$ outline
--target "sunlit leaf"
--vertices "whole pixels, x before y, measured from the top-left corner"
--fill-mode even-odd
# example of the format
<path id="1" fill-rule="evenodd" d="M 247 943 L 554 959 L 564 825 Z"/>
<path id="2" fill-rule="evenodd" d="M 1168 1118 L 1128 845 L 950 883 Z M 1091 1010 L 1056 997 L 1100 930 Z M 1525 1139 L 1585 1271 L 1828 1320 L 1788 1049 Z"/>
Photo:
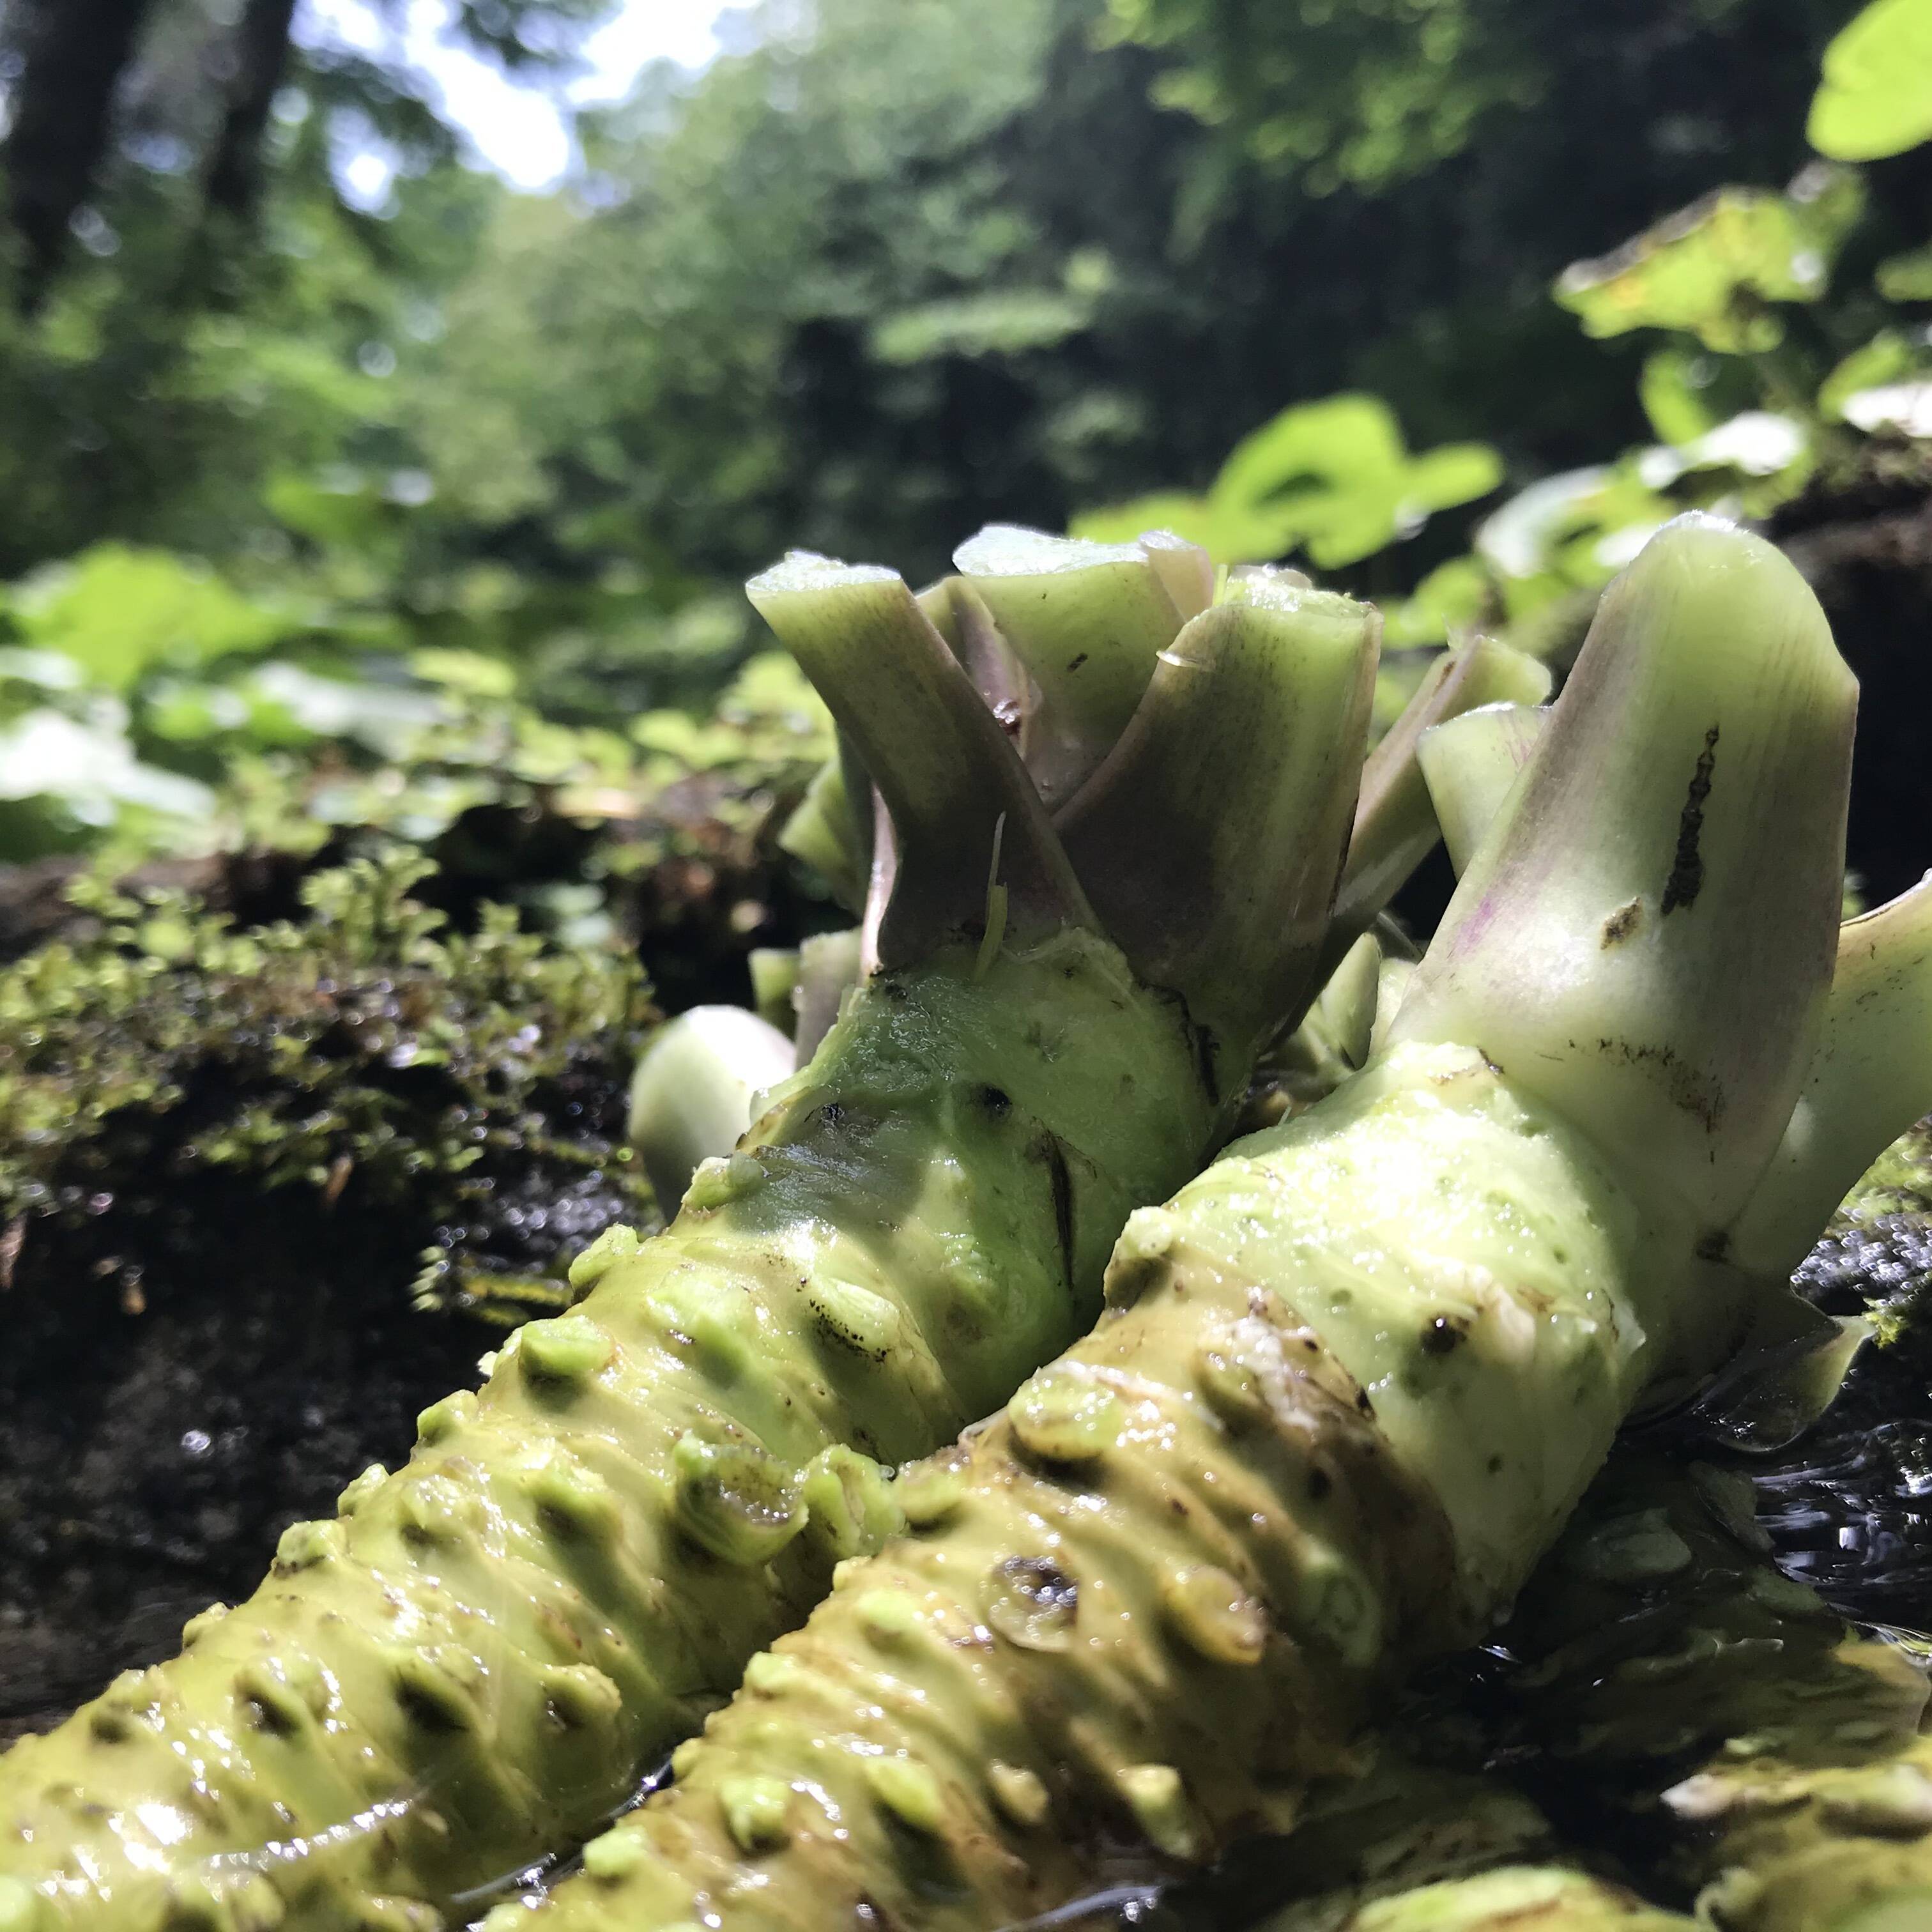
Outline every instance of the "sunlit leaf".
<path id="1" fill-rule="evenodd" d="M 1654 432 L 1667 443 L 1685 444 L 1714 427 L 1720 418 L 1708 399 L 1710 358 L 1672 346 L 1658 350 L 1646 358 L 1640 379 L 1640 398 Z"/>
<path id="2" fill-rule="evenodd" d="M 1844 358 L 1830 372 L 1818 394 L 1819 410 L 1828 418 L 1845 418 L 1848 401 L 1862 392 L 1898 382 L 1924 370 L 1928 358 L 1923 349 L 1915 346 L 1901 331 L 1888 328 Z"/>
<path id="3" fill-rule="evenodd" d="M 515 692 L 516 678 L 513 667 L 501 660 L 477 652 L 441 647 L 424 647 L 411 652 L 408 662 L 412 673 L 425 681 L 474 698 L 508 698 Z"/>
<path id="4" fill-rule="evenodd" d="M 63 819 L 76 831 L 98 833 L 110 831 L 130 810 L 148 815 L 156 822 L 156 849 L 182 849 L 202 837 L 215 810 L 215 796 L 207 787 L 192 778 L 146 764 L 139 758 L 122 728 L 107 720 L 86 724 L 50 708 L 28 712 L 0 730 L 0 800 L 12 803 L 39 800 L 58 808 L 49 824 L 50 835 Z M 9 823 L 3 842 L 16 851 L 22 826 Z"/>
<path id="5" fill-rule="evenodd" d="M 1430 512 L 1452 508 L 1485 496 L 1500 485 L 1505 471 L 1498 453 L 1485 444 L 1445 445 L 1419 455 L 1408 467 L 1402 494 L 1405 503 Z"/>
<path id="6" fill-rule="evenodd" d="M 374 484 L 356 472 L 342 472 L 318 478 L 286 473 L 272 479 L 263 492 L 266 506 L 286 528 L 318 544 L 346 547 L 367 546 L 380 542 L 395 520 L 396 512 Z"/>
<path id="7" fill-rule="evenodd" d="M 1476 552 L 1493 570 L 1507 609 L 1514 617 L 1529 613 L 1574 590 L 1594 589 L 1609 580 L 1650 534 L 1680 507 L 1645 481 L 1636 464 L 1628 463 L 1585 468 L 1542 479 L 1507 501 L 1478 527 Z"/>
<path id="8" fill-rule="evenodd" d="M 111 692 L 125 692 L 150 668 L 164 664 L 186 668 L 229 656 L 257 654 L 298 627 L 288 614 L 244 597 L 206 567 L 171 553 L 103 543 L 69 563 L 38 573 L 13 592 L 9 600 L 14 622 L 32 648 L 62 654 L 82 668 L 88 682 Z"/>
<path id="9" fill-rule="evenodd" d="M 1874 278 L 1880 294 L 1888 301 L 1900 302 L 1932 300 L 1932 244 L 1888 258 L 1879 264 Z"/>
<path id="10" fill-rule="evenodd" d="M 1822 82 L 1813 100 L 1807 127 L 1808 137 L 1819 152 L 1843 160 L 1867 160 L 1896 154 L 1932 137 L 1932 0 L 1874 0 L 1838 34 L 1826 50 Z"/>
<path id="11" fill-rule="evenodd" d="M 1336 568 L 1372 554 L 1418 528 L 1430 513 L 1476 499 L 1498 486 L 1503 473 L 1500 458 L 1484 444 L 1451 445 L 1412 457 L 1388 407 L 1371 394 L 1345 394 L 1288 408 L 1238 443 L 1204 497 L 1161 494 L 1114 508 L 1084 513 L 1073 524 L 1075 533 L 1105 541 L 1126 541 L 1149 528 L 1166 528 L 1199 544 L 1221 562 L 1268 562 L 1300 548 L 1321 568 Z"/>
<path id="12" fill-rule="evenodd" d="M 1267 557 L 1235 554 L 1242 546 L 1238 519 L 1220 518 L 1207 498 L 1176 492 L 1153 494 L 1123 504 L 1078 512 L 1069 524 L 1071 536 L 1106 544 L 1132 542 L 1144 531 L 1164 528 L 1207 549 L 1222 562 L 1265 561 Z"/>
<path id="13" fill-rule="evenodd" d="M 882 318 L 873 325 L 870 338 L 872 352 L 878 361 L 907 365 L 948 354 L 974 358 L 1053 348 L 1088 326 L 1092 318 L 1092 299 L 1072 292 L 1018 290 L 993 292 L 923 305 Z"/>
<path id="14" fill-rule="evenodd" d="M 1494 596 L 1492 573 L 1480 558 L 1472 555 L 1450 560 L 1427 574 L 1409 598 L 1384 612 L 1384 642 L 1388 648 L 1443 643 L 1455 632 L 1479 622 L 1487 614 Z"/>
<path id="15" fill-rule="evenodd" d="M 1556 284 L 1557 300 L 1580 316 L 1587 334 L 1604 338 L 1646 326 L 1694 334 L 1710 350 L 1739 354 L 1774 347 L 1783 336 L 1783 323 L 1766 304 L 1812 302 L 1823 293 L 1838 247 L 1863 208 L 1863 188 L 1850 171 L 1820 164 L 1804 171 L 1784 194 L 1747 188 L 1722 188 L 1666 220 L 1607 256 L 1571 264 Z"/>

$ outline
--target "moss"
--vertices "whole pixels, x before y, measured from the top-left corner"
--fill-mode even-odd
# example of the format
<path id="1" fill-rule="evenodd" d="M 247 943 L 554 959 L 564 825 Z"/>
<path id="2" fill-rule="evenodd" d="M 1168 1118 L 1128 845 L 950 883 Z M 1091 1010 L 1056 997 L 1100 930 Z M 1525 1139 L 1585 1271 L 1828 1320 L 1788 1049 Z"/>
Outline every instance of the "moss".
<path id="1" fill-rule="evenodd" d="M 485 908 L 475 934 L 458 934 L 411 895 L 430 869 L 418 855 L 394 850 L 311 876 L 301 888 L 308 917 L 248 930 L 175 891 L 124 894 L 91 878 L 76 882 L 71 896 L 100 922 L 93 938 L 45 946 L 0 973 L 0 1200 L 5 1278 L 29 1283 L 54 1263 L 119 1282 L 124 1305 L 138 1312 L 152 1260 L 136 1230 L 212 1178 L 236 1180 L 262 1193 L 289 1190 L 345 1220 L 374 1209 L 418 1223 L 406 1255 L 435 1243 L 418 1283 L 424 1300 L 454 1306 L 566 1301 L 566 1250 L 614 1220 L 650 1213 L 648 1190 L 619 1150 L 623 1081 L 652 1012 L 637 968 L 607 951 L 553 950 L 502 908 Z"/>

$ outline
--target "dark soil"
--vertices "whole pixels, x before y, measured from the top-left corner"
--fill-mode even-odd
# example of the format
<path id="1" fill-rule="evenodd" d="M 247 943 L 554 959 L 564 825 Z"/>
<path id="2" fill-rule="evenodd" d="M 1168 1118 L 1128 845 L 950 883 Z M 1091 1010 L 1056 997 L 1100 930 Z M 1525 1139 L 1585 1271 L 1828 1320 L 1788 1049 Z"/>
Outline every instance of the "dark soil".
<path id="1" fill-rule="evenodd" d="M 232 1600 L 255 1587 L 282 1528 L 298 1518 L 332 1512 L 338 1491 L 370 1461 L 406 1455 L 419 1409 L 474 1376 L 476 1358 L 500 1332 L 472 1318 L 418 1312 L 406 1292 L 414 1257 L 392 1252 L 395 1221 L 327 1213 L 308 1197 L 265 1214 L 262 1197 L 209 1188 L 182 1207 L 178 1236 L 199 1229 L 203 1270 L 174 1276 L 151 1265 L 134 1294 L 83 1268 L 56 1286 L 58 1263 L 28 1270 L 4 1297 L 8 1348 L 0 1364 L 0 1738 L 44 1726 L 125 1668 L 173 1653 L 183 1621 L 214 1599 Z"/>
<path id="2" fill-rule="evenodd" d="M 476 1384 L 477 1359 L 505 1330 L 468 1310 L 521 1282 L 561 1295 L 560 1267 L 614 1221 L 638 1220 L 637 1196 L 595 1159 L 621 1134 L 626 1066 L 590 1061 L 543 1085 L 535 1099 L 557 1143 L 502 1135 L 474 1173 L 458 1221 L 447 1221 L 448 1190 L 375 1196 L 352 1174 L 338 1194 L 292 1185 L 266 1191 L 248 1175 L 170 1176 L 152 1192 L 93 1196 L 76 1210 L 20 1220 L 0 1245 L 0 1741 L 53 1722 L 124 1669 L 173 1654 L 184 1620 L 214 1600 L 232 1601 L 254 1590 L 290 1522 L 332 1513 L 338 1491 L 372 1460 L 394 1465 L 410 1450 L 417 1413 L 454 1388 Z M 451 1257 L 436 1310 L 412 1300 L 427 1250 Z"/>

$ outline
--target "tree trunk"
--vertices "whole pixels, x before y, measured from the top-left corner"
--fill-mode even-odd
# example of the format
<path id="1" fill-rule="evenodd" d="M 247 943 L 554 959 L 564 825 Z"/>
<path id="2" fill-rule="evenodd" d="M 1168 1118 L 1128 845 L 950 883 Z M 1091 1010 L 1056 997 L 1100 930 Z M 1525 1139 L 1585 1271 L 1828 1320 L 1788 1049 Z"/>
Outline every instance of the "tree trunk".
<path id="1" fill-rule="evenodd" d="M 251 217 L 260 194 L 262 140 L 274 97 L 286 67 L 296 0 L 249 0 L 235 36 L 235 66 L 218 142 L 206 177 L 206 200 L 208 208 L 244 222 Z"/>
<path id="2" fill-rule="evenodd" d="M 12 125 L 0 150 L 0 164 L 7 177 L 10 217 L 26 246 L 20 301 L 24 311 L 38 306 L 69 241 L 72 218 L 88 196 L 109 142 L 116 88 L 133 54 L 154 0 L 17 0 L 9 39 L 21 68 Z"/>

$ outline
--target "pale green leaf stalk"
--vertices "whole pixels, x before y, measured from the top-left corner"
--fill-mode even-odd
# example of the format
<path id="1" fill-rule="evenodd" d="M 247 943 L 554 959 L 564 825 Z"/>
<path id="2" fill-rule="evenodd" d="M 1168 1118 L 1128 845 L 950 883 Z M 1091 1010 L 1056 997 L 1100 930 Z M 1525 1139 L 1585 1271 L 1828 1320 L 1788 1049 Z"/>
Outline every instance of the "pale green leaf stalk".
<path id="1" fill-rule="evenodd" d="M 799 974 L 794 995 L 794 1041 L 800 1058 L 810 1058 L 839 1017 L 847 999 L 864 977 L 862 936 L 856 928 L 808 936 L 800 946 Z"/>
<path id="2" fill-rule="evenodd" d="M 868 856 L 866 838 L 856 814 L 842 760 L 833 758 L 822 766 L 781 830 L 778 841 L 780 848 L 818 872 L 842 904 L 855 909 L 862 904 L 866 893 Z"/>
<path id="3" fill-rule="evenodd" d="M 1416 756 L 1450 860 L 1459 878 L 1466 871 L 1484 832 L 1497 818 L 1529 760 L 1549 716 L 1545 706 L 1498 703 L 1473 710 L 1424 730 L 1416 745 Z"/>
<path id="4" fill-rule="evenodd" d="M 1333 965 L 1388 903 L 1396 888 L 1432 849 L 1440 831 L 1417 753 L 1424 733 L 1469 710 L 1496 704 L 1538 705 L 1550 692 L 1552 678 L 1546 665 L 1495 640 L 1478 635 L 1437 658 L 1396 722 L 1372 752 L 1364 769 L 1348 859 L 1332 921 L 1326 962 Z"/>
<path id="5" fill-rule="evenodd" d="M 1688 521 L 1661 532 L 1616 586 L 1526 774 L 1480 847 L 1382 1051 L 1326 1102 L 1234 1147 L 1167 1203 L 1131 1217 L 1107 1274 L 1108 1312 L 1092 1334 L 1024 1384 L 1001 1414 L 898 1481 L 910 1534 L 850 1565 L 808 1624 L 750 1666 L 741 1695 L 674 1758 L 675 1783 L 592 1845 L 587 1871 L 550 1895 L 539 1932 L 639 1932 L 701 1922 L 718 1932 L 778 1932 L 860 1921 L 949 1932 L 1015 1922 L 1077 1897 L 1120 1843 L 1172 1869 L 1200 1864 L 1243 1832 L 1292 1825 L 1319 1783 L 1355 1768 L 1351 1742 L 1375 1694 L 1403 1669 L 1487 1630 L 1563 1525 L 1624 1417 L 1658 1387 L 1696 1384 L 1720 1365 L 1763 1290 L 1712 1258 L 1774 1150 L 1798 1094 L 1832 969 L 1855 689 L 1803 581 L 1768 546 L 1724 526 Z M 1660 1162 L 1660 1138 L 1696 1156 Z"/>
<path id="6" fill-rule="evenodd" d="M 1347 838 L 1354 796 L 1346 770 L 1352 748 L 1346 742 L 1300 761 L 1292 784 L 1270 782 L 1282 745 L 1307 740 L 1304 697 L 1271 674 L 1269 660 L 1276 622 L 1325 634 L 1330 650 L 1346 650 L 1361 624 L 1359 608 L 1289 574 L 1250 573 L 1228 583 L 1222 602 L 1190 622 L 1159 656 L 1138 710 L 1105 760 L 1056 817 L 1055 825 L 1082 877 L 1094 880 L 1094 908 L 1142 974 L 1159 984 L 1215 985 L 1216 1004 L 1196 1006 L 1196 1018 L 1220 1037 L 1249 1042 L 1289 1004 L 1281 963 L 1322 950 L 1329 914 L 1307 859 L 1271 865 L 1266 855 L 1289 851 L 1288 827 L 1320 826 L 1300 850 L 1323 855 Z M 1149 826 L 1180 833 L 1150 852 Z M 1229 800 L 1254 800 L 1253 807 L 1229 811 Z"/>
<path id="7" fill-rule="evenodd" d="M 954 562 L 1040 689 L 1042 702 L 1028 720 L 1021 749 L 1049 806 L 1060 802 L 1095 767 L 1127 724 L 1160 652 L 1173 640 L 1184 611 L 1170 585 L 1181 591 L 1192 616 L 1206 607 L 1187 554 L 1199 556 L 1192 545 L 1100 544 L 1010 526 L 992 526 L 958 548 Z"/>
<path id="8" fill-rule="evenodd" d="M 578 1307 L 512 1335 L 479 1391 L 459 1391 L 425 1412 L 407 1465 L 358 1477 L 331 1520 L 291 1528 L 256 1596 L 194 1620 L 179 1658 L 127 1677 L 65 1724 L 0 1760 L 0 1914 L 10 1932 L 265 1932 L 279 1923 L 340 1932 L 429 1932 L 461 1916 L 461 1895 L 585 1837 L 738 1682 L 748 1658 L 804 1616 L 843 1560 L 903 1520 L 884 1467 L 927 1452 L 988 1411 L 1096 1318 L 1106 1258 L 1130 1210 L 1172 1191 L 1216 1142 L 1252 1047 L 1193 1018 L 1239 1008 L 1223 962 L 1190 984 L 1144 978 L 1107 934 L 1006 733 L 901 581 L 890 573 L 794 558 L 754 586 L 754 598 L 812 676 L 890 815 L 892 839 L 873 876 L 878 970 L 842 994 L 836 1023 L 732 1152 L 702 1162 L 662 1235 L 612 1229 L 577 1262 Z M 1300 973 L 1268 959 L 1268 983 L 1283 988 L 1312 974 L 1319 914 L 1333 891 L 1374 670 L 1370 614 L 1334 598 L 1294 611 L 1254 604 L 1194 620 L 1241 634 L 1228 701 L 1248 708 L 1270 676 L 1293 692 L 1293 724 L 1229 804 L 1283 843 L 1238 845 L 1241 864 L 1307 882 L 1280 933 Z M 755 1780 L 730 1794 L 734 1828 L 761 1842 L 784 1807 Z M 1148 829 L 1148 862 L 1202 830 L 1191 817 Z M 916 1814 L 923 1788 L 887 1770 L 880 1788 Z M 1077 614 L 1084 582 L 1077 574 L 1052 586 L 1057 607 Z M 1342 802 L 1310 794 L 1309 770 L 1327 772 Z M 1306 805 L 1306 823 L 1276 810 L 1276 787 Z M 995 890 L 1007 904 L 1002 939 L 988 929 Z M 1159 648 L 1189 652 L 1175 616 Z"/>
<path id="9" fill-rule="evenodd" d="M 1382 1000 L 1385 962 L 1378 938 L 1371 932 L 1360 938 L 1338 964 L 1299 1024 L 1265 1054 L 1245 1118 L 1252 1126 L 1269 1126 L 1322 1100 L 1366 1063 L 1374 1047 L 1374 1030 Z"/>
<path id="10" fill-rule="evenodd" d="M 1774 1160 L 1732 1235 L 1732 1250 L 1737 1263 L 1780 1276 L 1796 1268 L 1823 1220 L 1849 1191 L 1872 1157 L 1869 1136 L 1875 1123 L 1883 1123 L 1887 1142 L 1902 1132 L 1932 1106 L 1932 876 L 1894 900 L 1842 926 L 1824 1031 L 1802 1094 Z"/>
<path id="11" fill-rule="evenodd" d="M 800 979 L 800 955 L 796 949 L 753 948 L 746 958 L 752 993 L 752 1011 L 789 1039 L 796 1025 L 796 1012 L 794 998 Z"/>

